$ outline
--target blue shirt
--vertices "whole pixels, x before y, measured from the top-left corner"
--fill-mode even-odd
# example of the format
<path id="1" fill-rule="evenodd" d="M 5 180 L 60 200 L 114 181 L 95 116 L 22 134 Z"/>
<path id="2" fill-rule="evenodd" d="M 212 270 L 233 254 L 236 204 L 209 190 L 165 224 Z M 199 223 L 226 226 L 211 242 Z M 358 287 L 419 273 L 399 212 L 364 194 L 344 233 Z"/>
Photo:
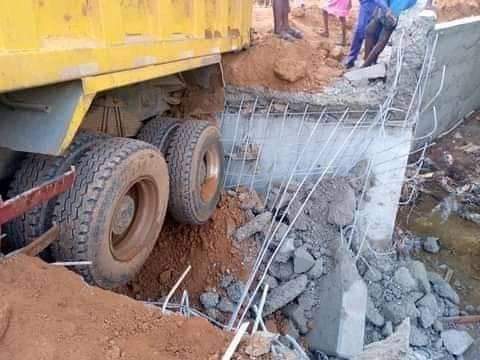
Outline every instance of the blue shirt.
<path id="1" fill-rule="evenodd" d="M 389 7 L 394 14 L 394 15 L 398 17 L 401 13 L 401 12 L 406 10 L 415 5 L 417 1 L 418 0 L 364 0 L 359 2 L 363 3 L 372 2 L 376 4 L 379 7 L 384 10 L 387 10 Z"/>
<path id="2" fill-rule="evenodd" d="M 400 16 L 401 12 L 406 10 L 410 8 L 416 4 L 417 0 L 391 0 L 390 2 L 390 6 L 389 6 L 391 10 L 394 14 L 396 17 Z"/>

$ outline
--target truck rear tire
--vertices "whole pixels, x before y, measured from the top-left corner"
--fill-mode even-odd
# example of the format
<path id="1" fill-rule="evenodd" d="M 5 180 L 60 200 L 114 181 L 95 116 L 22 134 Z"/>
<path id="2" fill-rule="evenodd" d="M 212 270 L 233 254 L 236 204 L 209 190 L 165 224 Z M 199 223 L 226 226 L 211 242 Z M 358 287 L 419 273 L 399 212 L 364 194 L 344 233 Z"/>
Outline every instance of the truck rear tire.
<path id="1" fill-rule="evenodd" d="M 136 137 L 137 139 L 148 143 L 153 145 L 159 149 L 162 153 L 165 155 L 173 136 L 176 131 L 182 124 L 177 119 L 173 118 L 161 117 L 157 117 L 147 122 L 142 128 L 141 128 Z"/>
<path id="2" fill-rule="evenodd" d="M 8 192 L 8 198 L 11 198 L 46 182 L 68 171 L 73 164 L 74 166 L 84 152 L 97 143 L 99 139 L 105 138 L 105 135 L 86 132 L 79 132 L 74 139 L 66 151 L 60 156 L 53 156 L 34 154 L 30 154 L 24 159 L 15 175 Z M 51 219 L 56 201 L 53 199 L 48 202 L 35 208 L 6 224 L 5 229 L 7 236 L 7 245 L 13 249 L 17 249 L 26 246 L 39 236 L 48 230 L 52 224 Z M 42 254 L 48 258 L 48 252 Z"/>
<path id="3" fill-rule="evenodd" d="M 218 129 L 206 121 L 189 120 L 184 123 L 177 130 L 169 147 L 167 158 L 170 172 L 170 194 L 169 211 L 173 218 L 179 222 L 190 224 L 201 224 L 206 222 L 212 215 L 219 201 L 224 179 L 224 154 Z"/>
<path id="4" fill-rule="evenodd" d="M 112 288 L 127 283 L 138 272 L 153 249 L 163 224 L 167 209 L 169 190 L 169 182 L 167 165 L 161 153 L 153 146 L 144 142 L 125 138 L 112 138 L 104 141 L 83 155 L 77 166 L 77 176 L 74 186 L 66 193 L 60 196 L 55 208 L 54 219 L 60 226 L 60 240 L 52 248 L 57 260 L 70 261 L 92 261 L 91 265 L 76 268 L 87 281 L 105 288 Z"/>

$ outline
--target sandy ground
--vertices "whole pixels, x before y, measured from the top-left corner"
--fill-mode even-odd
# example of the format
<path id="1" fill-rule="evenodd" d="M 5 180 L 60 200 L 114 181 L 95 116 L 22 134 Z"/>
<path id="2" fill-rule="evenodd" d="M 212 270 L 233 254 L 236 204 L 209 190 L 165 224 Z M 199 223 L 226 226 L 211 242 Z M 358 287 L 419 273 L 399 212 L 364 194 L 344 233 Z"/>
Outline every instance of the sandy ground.
<path id="1" fill-rule="evenodd" d="M 437 9 L 438 14 L 440 22 L 449 21 L 465 17 L 472 16 L 480 15 L 480 0 L 435 0 L 434 3 Z"/>
<path id="2" fill-rule="evenodd" d="M 262 87 L 284 91 L 294 91 L 317 92 L 332 81 L 342 75 L 343 71 L 341 61 L 348 50 L 348 46 L 343 48 L 337 45 L 341 39 L 340 21 L 332 17 L 330 21 L 330 38 L 325 38 L 320 35 L 323 30 L 322 8 L 323 1 L 307 1 L 306 9 L 304 13 L 297 8 L 292 10 L 290 17 L 291 25 L 304 32 L 304 39 L 295 41 L 283 41 L 273 34 L 273 17 L 271 8 L 255 6 L 253 16 L 253 25 L 255 32 L 253 46 L 249 49 L 240 53 L 225 55 L 224 64 L 226 82 L 233 85 L 245 87 Z M 299 80 L 292 82 L 280 79 L 273 71 L 276 65 L 281 59 L 284 63 L 288 59 L 291 68 L 304 67 L 304 75 Z M 358 3 L 355 5 L 348 20 L 348 37 L 350 37 L 355 21 Z"/>
<path id="3" fill-rule="evenodd" d="M 230 234 L 239 226 L 245 222 L 244 211 L 239 208 L 238 200 L 228 196 L 224 196 L 212 218 L 207 224 L 199 226 L 181 225 L 170 219 L 166 221 L 155 248 L 138 276 L 126 286 L 117 291 L 141 300 L 158 300 L 163 296 L 165 296 L 186 268 L 191 265 L 192 269 L 179 290 L 180 295 L 185 288 L 188 292 L 190 300 L 194 303 L 198 303 L 198 296 L 209 288 L 216 288 L 223 275 L 228 273 L 239 279 L 243 280 L 249 275 L 248 252 L 254 250 L 247 242 L 243 243 L 247 248 L 237 248 L 234 244 Z"/>
<path id="4" fill-rule="evenodd" d="M 63 268 L 58 268 L 45 264 L 40 259 L 20 256 L 3 262 L 0 267 L 0 360 L 51 360 L 58 359 L 81 360 L 104 360 L 130 359 L 134 360 L 183 359 L 217 359 L 225 351 L 230 339 L 228 334 L 222 332 L 206 321 L 199 319 L 185 319 L 175 315 L 163 316 L 158 308 L 150 308 L 130 298 L 89 286 L 76 274 Z"/>

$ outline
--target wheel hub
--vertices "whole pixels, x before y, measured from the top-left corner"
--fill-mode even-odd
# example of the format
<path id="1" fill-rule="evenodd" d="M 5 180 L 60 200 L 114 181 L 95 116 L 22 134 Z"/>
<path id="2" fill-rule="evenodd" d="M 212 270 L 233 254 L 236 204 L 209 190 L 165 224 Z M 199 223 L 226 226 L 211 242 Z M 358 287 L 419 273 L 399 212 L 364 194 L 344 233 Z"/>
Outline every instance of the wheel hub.
<path id="1" fill-rule="evenodd" d="M 220 165 L 220 156 L 217 149 L 212 146 L 205 153 L 202 161 L 199 168 L 199 180 L 201 191 L 201 197 L 204 202 L 210 201 L 214 196 L 217 191 L 219 179 Z"/>
<path id="2" fill-rule="evenodd" d="M 112 227 L 112 231 L 114 234 L 119 236 L 126 232 L 134 220 L 136 207 L 135 201 L 131 195 L 126 194 L 120 201 L 116 209 L 113 219 Z"/>

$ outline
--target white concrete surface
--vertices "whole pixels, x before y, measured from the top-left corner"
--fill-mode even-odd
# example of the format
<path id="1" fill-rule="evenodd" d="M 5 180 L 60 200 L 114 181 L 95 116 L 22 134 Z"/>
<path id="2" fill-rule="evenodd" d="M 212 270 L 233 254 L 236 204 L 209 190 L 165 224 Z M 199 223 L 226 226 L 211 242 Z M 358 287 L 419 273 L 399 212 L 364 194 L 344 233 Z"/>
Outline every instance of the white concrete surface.
<path id="1" fill-rule="evenodd" d="M 438 35 L 438 41 L 435 56 L 435 61 L 431 77 L 426 90 L 423 105 L 427 105 L 441 86 L 442 74 L 444 66 L 446 70 L 443 89 L 434 103 L 437 111 L 437 124 L 435 124 L 433 114 L 433 105 L 424 110 L 416 129 L 416 137 L 422 137 L 433 132 L 433 138 L 449 129 L 459 121 L 473 111 L 480 109 L 480 16 L 456 20 L 445 23 L 437 24 L 432 35 L 432 40 Z"/>

